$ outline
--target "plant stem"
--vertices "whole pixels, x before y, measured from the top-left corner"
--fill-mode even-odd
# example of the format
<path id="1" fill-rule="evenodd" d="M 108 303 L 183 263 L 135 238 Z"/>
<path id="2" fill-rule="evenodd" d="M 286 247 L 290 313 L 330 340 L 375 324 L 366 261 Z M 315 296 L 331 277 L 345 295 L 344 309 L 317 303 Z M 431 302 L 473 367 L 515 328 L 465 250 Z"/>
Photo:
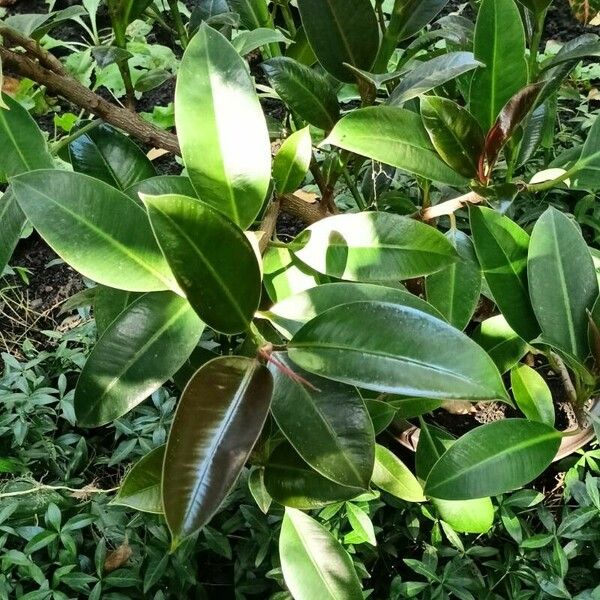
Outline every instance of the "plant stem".
<path id="1" fill-rule="evenodd" d="M 349 173 L 346 165 L 344 165 L 343 170 L 343 176 L 345 180 L 346 184 L 355 200 L 358 206 L 361 211 L 366 211 L 367 207 L 366 203 L 352 178 Z"/>
<path id="2" fill-rule="evenodd" d="M 0 493 L 0 499 L 12 497 L 16 497 L 47 490 L 56 491 L 67 491 L 76 494 L 82 494 L 82 496 L 88 494 L 101 494 L 112 493 L 121 489 L 118 487 L 107 489 L 100 489 L 90 485 L 79 489 L 61 485 L 55 486 L 37 483 L 29 489 L 10 492 Z"/>
<path id="3" fill-rule="evenodd" d="M 380 48 L 373 67 L 373 72 L 378 73 L 386 72 L 390 60 L 397 45 L 404 19 L 405 0 L 396 0 L 394 6 L 389 23 L 384 33 L 381 43 Z"/>
<path id="4" fill-rule="evenodd" d="M 52 154 L 56 155 L 66 146 L 83 135 L 94 129 L 102 123 L 102 119 L 94 119 L 94 120 L 82 127 L 72 134 L 65 136 L 55 143 L 51 147 Z"/>
<path id="5" fill-rule="evenodd" d="M 557 178 L 547 181 L 534 184 L 528 184 L 526 187 L 527 191 L 532 192 L 537 192 L 550 190 L 558 184 L 568 179 L 574 175 L 579 171 L 586 165 L 581 162 L 579 162 L 574 165 L 568 170 Z"/>
<path id="6" fill-rule="evenodd" d="M 151 5 L 151 6 L 144 11 L 144 14 L 150 17 L 170 34 L 177 35 L 177 31 L 172 27 L 165 21 L 157 10 Z"/>
<path id="7" fill-rule="evenodd" d="M 529 66 L 529 79 L 530 83 L 536 81 L 538 73 L 538 58 L 539 50 L 543 33 L 546 14 L 546 9 L 539 14 L 534 16 L 534 27 L 530 45 Z"/>
<path id="8" fill-rule="evenodd" d="M 187 34 L 178 5 L 178 0 L 168 0 L 169 7 L 172 19 L 179 38 L 181 44 L 183 49 L 185 50 L 187 46 L 188 42 L 188 38 Z"/>
<path id="9" fill-rule="evenodd" d="M 280 5 L 281 12 L 287 29 L 291 37 L 295 38 L 297 33 L 297 29 L 290 9 L 288 4 L 283 4 L 285 5 Z"/>

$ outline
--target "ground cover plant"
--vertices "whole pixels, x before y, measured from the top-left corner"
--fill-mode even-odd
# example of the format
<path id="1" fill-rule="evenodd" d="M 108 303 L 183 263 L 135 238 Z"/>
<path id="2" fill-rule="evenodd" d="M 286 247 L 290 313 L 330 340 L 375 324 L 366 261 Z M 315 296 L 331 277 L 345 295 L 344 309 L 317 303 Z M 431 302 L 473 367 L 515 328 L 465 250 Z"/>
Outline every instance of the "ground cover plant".
<path id="1" fill-rule="evenodd" d="M 13 94 L 2 94 L 0 168 L 7 185 L 0 202 L 0 269 L 10 264 L 21 237 L 34 231 L 85 282 L 66 306 L 85 318 L 85 352 L 72 349 L 81 338 L 65 340 L 58 373 L 17 345 L 30 363 L 5 357 L 7 472 L 20 475 L 45 458 L 27 448 L 29 414 L 41 439 L 67 425 L 53 469 L 58 485 L 18 481 L 5 498 L 56 493 L 43 507 L 45 524 L 7 526 L 5 541 L 19 535 L 26 545 L 10 551 L 5 565 L 30 576 L 40 589 L 6 580 L 6 595 L 62 598 L 62 581 L 75 592 L 117 598 L 121 587 L 152 596 L 164 573 L 182 594 L 199 584 L 190 565 L 207 549 L 233 558 L 229 537 L 243 530 L 237 593 L 299 599 L 385 597 L 594 597 L 597 530 L 581 531 L 599 515 L 593 454 L 571 470 L 563 521 L 557 525 L 535 491 L 513 492 L 552 471 L 552 463 L 578 450 L 600 430 L 598 391 L 600 340 L 596 191 L 600 185 L 600 125 L 591 102 L 600 38 L 589 32 L 554 46 L 542 44 L 550 1 L 481 0 L 440 16 L 448 1 L 303 0 L 160 3 L 112 1 L 51 8 L 46 14 L 7 14 L 0 26 L 0 61 Z M 386 538 L 395 519 L 402 520 L 400 539 L 429 539 L 421 561 L 393 549 L 421 579 L 387 573 L 388 589 L 362 581 L 382 566 L 361 548 L 378 542 L 372 516 L 386 513 L 377 530 Z M 147 557 L 133 569 L 108 568 L 102 541 L 93 560 L 76 560 L 84 529 L 102 522 L 123 555 L 132 552 L 125 526 L 141 547 L 154 535 Z M 107 467 L 138 459 L 125 476 L 106 475 L 104 487 L 85 480 L 99 463 L 88 455 L 87 435 L 105 439 L 109 430 L 120 440 Z M 457 533 L 482 536 L 503 527 L 512 542 L 503 550 L 462 542 Z M 92 498 L 90 512 L 62 518 L 60 490 Z M 144 98 L 176 81 L 172 99 L 141 111 Z M 165 151 L 173 155 L 174 172 L 160 173 L 151 159 Z M 63 569 L 49 578 L 36 562 L 40 550 Z M 573 2 L 575 16 L 593 23 L 597 6 Z M 54 111 L 51 132 L 45 134 L 31 115 Z M 569 575 L 569 560 L 584 555 L 580 580 Z M 294 230 L 278 235 L 282 213 L 294 219 Z M 247 561 L 272 568 L 249 580 Z M 78 29 L 77 39 L 60 39 L 65 21 Z M 4 519 L 13 519 L 18 504 L 8 503 Z M 69 102 L 69 110 L 59 110 L 56 95 Z"/>

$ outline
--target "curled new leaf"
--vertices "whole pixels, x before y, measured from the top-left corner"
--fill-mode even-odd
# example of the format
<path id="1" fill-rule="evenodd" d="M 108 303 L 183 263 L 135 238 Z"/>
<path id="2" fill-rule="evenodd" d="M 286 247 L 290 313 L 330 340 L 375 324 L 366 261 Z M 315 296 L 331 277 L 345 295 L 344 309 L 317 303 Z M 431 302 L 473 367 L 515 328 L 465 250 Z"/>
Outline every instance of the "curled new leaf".
<path id="1" fill-rule="evenodd" d="M 272 378 L 267 368 L 253 359 L 232 356 L 216 358 L 199 369 L 187 385 L 180 400 L 167 443 L 162 479 L 163 501 L 166 519 L 173 538 L 173 546 L 205 525 L 216 511 L 237 479 L 261 431 L 268 413 L 272 391 Z"/>

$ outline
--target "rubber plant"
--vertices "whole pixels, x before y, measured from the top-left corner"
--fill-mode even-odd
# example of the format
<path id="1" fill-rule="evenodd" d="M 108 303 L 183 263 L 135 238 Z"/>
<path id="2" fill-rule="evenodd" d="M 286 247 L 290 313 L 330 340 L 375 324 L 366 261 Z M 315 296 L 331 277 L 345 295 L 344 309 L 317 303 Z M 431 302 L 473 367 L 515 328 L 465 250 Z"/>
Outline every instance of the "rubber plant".
<path id="1" fill-rule="evenodd" d="M 273 159 L 269 129 L 248 65 L 225 35 L 203 22 L 185 50 L 175 92 L 176 123 L 185 176 L 157 176 L 145 155 L 129 138 L 105 126 L 88 129 L 70 143 L 70 170 L 56 168 L 37 126 L 17 103 L 6 97 L 0 116 L 0 134 L 11 151 L 2 153 L 2 169 L 11 186 L 0 202 L 0 259 L 6 264 L 26 219 L 59 256 L 96 284 L 94 306 L 100 336 L 78 380 L 74 406 L 80 427 L 103 427 L 120 418 L 172 378 L 183 388 L 167 443 L 133 466 L 114 502 L 165 515 L 174 548 L 209 522 L 246 465 L 251 465 L 250 486 L 259 506 L 267 512 L 272 501 L 285 506 L 280 542 L 282 571 L 289 590 L 296 599 L 364 597 L 350 557 L 334 537 L 306 512 L 332 503 L 384 493 L 409 502 L 431 501 L 434 510 L 457 531 L 484 532 L 492 525 L 493 497 L 531 482 L 550 465 L 561 443 L 548 386 L 533 366 L 544 364 L 561 374 L 581 421 L 596 389 L 600 351 L 598 284 L 591 252 L 575 220 L 552 206 L 556 194 L 600 189 L 600 121 L 594 121 L 585 142 L 547 165 L 532 159 L 546 131 L 555 129 L 557 89 L 583 56 L 598 54 L 600 44 L 594 35 L 568 42 L 554 58 L 539 62 L 535 29 L 528 38 L 521 15 L 528 11 L 542 24 L 548 3 L 482 0 L 474 27 L 466 19 L 446 17 L 442 27 L 417 36 L 447 2 L 343 0 L 298 0 L 299 17 L 286 2 L 280 2 L 296 20 L 298 44 L 262 63 L 272 91 L 286 105 L 288 134 Z M 481 425 L 456 439 L 426 416 L 443 403 L 454 401 L 512 403 L 521 416 Z M 384 433 L 405 420 L 421 422 L 415 470 L 402 463 Z M 286 244 L 273 235 L 274 215 L 285 202 L 312 223 Z M 530 232 L 518 225 L 519 207 L 534 203 L 546 207 Z M 469 326 L 483 298 L 497 308 L 477 327 Z M 311 183 L 320 200 L 315 207 L 296 191 Z M 431 59 L 428 44 L 444 42 Z"/>

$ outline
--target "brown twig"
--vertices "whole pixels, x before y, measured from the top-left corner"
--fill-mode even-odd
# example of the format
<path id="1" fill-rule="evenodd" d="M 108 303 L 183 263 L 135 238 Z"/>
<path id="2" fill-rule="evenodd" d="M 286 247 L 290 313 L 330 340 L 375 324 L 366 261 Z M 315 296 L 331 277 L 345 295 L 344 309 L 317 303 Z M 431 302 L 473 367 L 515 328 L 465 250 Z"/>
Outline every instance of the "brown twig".
<path id="1" fill-rule="evenodd" d="M 309 225 L 329 216 L 333 213 L 328 212 L 324 206 L 317 202 L 313 203 L 309 203 L 292 194 L 285 194 L 280 197 L 281 206 L 281 210 L 286 213 L 298 218 Z"/>
<path id="2" fill-rule="evenodd" d="M 280 202 L 276 199 L 271 203 L 266 212 L 263 220 L 259 228 L 259 232 L 263 234 L 258 243 L 261 254 L 262 256 L 266 250 L 270 241 L 274 234 L 280 209 Z"/>
<path id="3" fill-rule="evenodd" d="M 177 137 L 173 134 L 160 129 L 145 121 L 138 115 L 129 110 L 119 107 L 96 94 L 68 75 L 63 75 L 52 70 L 24 55 L 12 51 L 0 45 L 0 59 L 5 69 L 19 75 L 33 80 L 69 101 L 140 140 L 155 147 L 162 148 L 176 154 L 180 153 Z"/>
<path id="4" fill-rule="evenodd" d="M 427 221 L 432 220 L 441 216 L 454 214 L 458 210 L 469 204 L 479 204 L 484 202 L 484 198 L 475 192 L 471 192 L 456 198 L 427 208 L 419 213 L 419 218 L 423 221 Z"/>

